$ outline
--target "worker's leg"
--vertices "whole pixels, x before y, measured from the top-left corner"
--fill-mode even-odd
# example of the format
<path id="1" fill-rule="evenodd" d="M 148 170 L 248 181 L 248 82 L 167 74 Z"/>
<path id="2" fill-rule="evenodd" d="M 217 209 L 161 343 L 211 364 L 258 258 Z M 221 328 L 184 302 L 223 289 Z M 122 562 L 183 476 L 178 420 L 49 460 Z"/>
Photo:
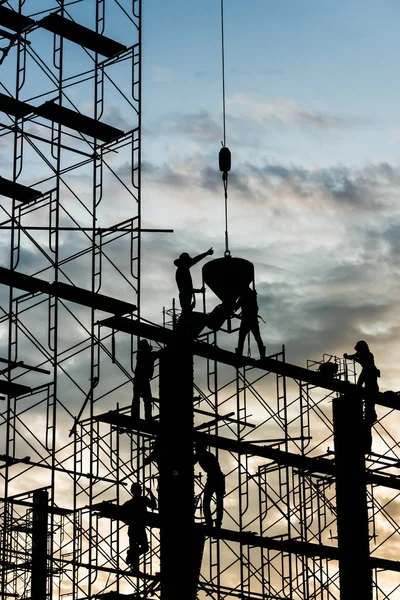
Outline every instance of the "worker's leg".
<path id="1" fill-rule="evenodd" d="M 140 531 L 138 535 L 137 541 L 138 551 L 140 555 L 144 554 L 148 551 L 149 547 L 146 530 L 147 529 L 143 526 Z"/>
<path id="2" fill-rule="evenodd" d="M 132 571 L 137 572 L 139 571 L 139 557 L 141 553 L 139 547 L 138 542 L 136 536 L 129 536 L 129 548 L 126 556 L 126 560 L 127 564 L 131 567 Z"/>
<path id="3" fill-rule="evenodd" d="M 203 499 L 203 512 L 206 523 L 207 526 L 212 527 L 213 523 L 211 513 L 211 503 L 213 491 L 214 491 L 212 485 L 207 480 L 204 488 Z"/>
<path id="4" fill-rule="evenodd" d="M 238 337 L 238 345 L 236 349 L 236 353 L 240 355 L 244 354 L 243 353 L 243 350 L 245 338 L 249 330 L 248 324 L 242 320 L 241 324 L 240 325 Z"/>
<path id="5" fill-rule="evenodd" d="M 216 524 L 216 528 L 221 528 L 222 524 L 223 516 L 223 502 L 225 494 L 225 477 L 221 475 L 221 479 L 218 483 L 216 490 L 216 503 L 217 507 Z"/>
<path id="6" fill-rule="evenodd" d="M 371 376 L 368 372 L 365 377 L 365 390 L 366 394 L 365 407 L 365 417 L 366 421 L 372 425 L 377 419 L 377 415 L 375 409 L 375 400 L 379 392 L 379 387 L 377 377 L 374 372 Z"/>
<path id="7" fill-rule="evenodd" d="M 265 345 L 263 344 L 263 340 L 262 340 L 259 326 L 258 319 L 253 321 L 251 327 L 251 333 L 252 331 L 254 337 L 257 344 L 260 355 L 260 358 L 265 358 Z"/>
<path id="8" fill-rule="evenodd" d="M 152 416 L 152 401 L 151 386 L 150 381 L 147 381 L 143 384 L 142 389 L 142 395 L 144 403 L 145 415 L 145 419 L 147 420 L 151 420 Z"/>
<path id="9" fill-rule="evenodd" d="M 357 386 L 358 386 L 362 387 L 365 382 L 365 374 L 364 369 L 363 369 L 360 374 L 357 381 Z"/>
<path id="10" fill-rule="evenodd" d="M 140 415 L 140 403 L 141 387 L 141 383 L 139 379 L 135 378 L 133 382 L 133 396 L 132 401 L 131 414 L 132 418 L 137 419 L 139 419 Z"/>
<path id="11" fill-rule="evenodd" d="M 189 292 L 184 292 L 179 294 L 179 298 L 182 311 L 182 315 L 192 311 L 193 294 L 191 290 L 187 291 Z"/>

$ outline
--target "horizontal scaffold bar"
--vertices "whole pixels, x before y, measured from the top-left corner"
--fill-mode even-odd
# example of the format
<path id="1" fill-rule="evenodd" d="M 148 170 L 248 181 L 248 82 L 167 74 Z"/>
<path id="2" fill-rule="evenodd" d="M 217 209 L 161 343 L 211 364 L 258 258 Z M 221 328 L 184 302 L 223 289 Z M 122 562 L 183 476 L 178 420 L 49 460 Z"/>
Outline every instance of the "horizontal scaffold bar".
<path id="1" fill-rule="evenodd" d="M 121 136 L 124 132 L 117 128 L 82 114 L 60 105 L 52 101 L 48 101 L 43 104 L 34 108 L 34 112 L 38 115 L 42 117 L 65 126 L 81 133 L 103 141 L 108 142 Z"/>
<path id="2" fill-rule="evenodd" d="M 280 465 L 288 466 L 311 473 L 319 473 L 333 477 L 335 473 L 335 465 L 334 460 L 297 454 L 280 450 L 268 445 L 258 445 L 244 440 L 239 441 L 221 436 L 212 435 L 202 432 L 195 432 L 195 437 L 205 445 L 232 452 L 240 455 L 255 456 L 270 460 Z M 159 426 L 157 422 L 140 419 L 134 419 L 117 411 L 107 411 L 109 412 L 95 416 L 94 420 L 110 424 L 130 432 L 135 431 L 155 436 L 158 432 Z M 375 473 L 367 469 L 366 474 L 367 483 L 386 487 L 391 489 L 400 490 L 400 477 Z"/>
<path id="3" fill-rule="evenodd" d="M 205 358 L 236 367 L 241 366 L 252 366 L 264 371 L 286 376 L 295 380 L 310 384 L 314 386 L 348 395 L 364 396 L 364 389 L 350 383 L 324 376 L 318 372 L 272 358 L 267 357 L 261 360 L 256 360 L 236 354 L 213 345 L 193 340 L 192 345 L 193 354 Z M 142 322 L 136 319 L 129 319 L 118 316 L 101 321 L 101 325 L 126 333 L 150 339 L 166 345 L 172 341 L 174 333 L 171 329 Z M 400 402 L 386 397 L 381 393 L 376 396 L 375 403 L 389 408 L 400 409 Z"/>
<path id="4" fill-rule="evenodd" d="M 42 192 L 34 189 L 28 186 L 23 185 L 12 181 L 7 179 L 0 176 L 0 195 L 11 198 L 21 202 L 29 202 L 41 196 Z"/>
<path id="5" fill-rule="evenodd" d="M 60 282 L 55 282 L 51 283 L 33 276 L 28 275 L 2 267 L 0 267 L 0 283 L 32 293 L 36 293 L 41 292 L 58 298 L 76 303 L 91 308 L 115 314 L 124 314 L 131 313 L 137 310 L 136 305 L 113 298 L 103 294 L 95 293 L 76 286 Z"/>
<path id="6" fill-rule="evenodd" d="M 0 6 L 0 24 L 15 32 L 20 33 L 24 30 L 34 25 L 35 25 L 35 21 L 29 17 L 25 16 L 18 12 L 5 7 L 6 6 Z"/>
<path id="7" fill-rule="evenodd" d="M 38 25 L 49 31 L 91 50 L 109 58 L 113 57 L 126 49 L 126 46 L 119 43 L 102 34 L 96 32 L 73 21 L 64 17 L 54 11 L 38 22 Z"/>
<path id="8" fill-rule="evenodd" d="M 258 547 L 280 552 L 286 552 L 311 558 L 318 557 L 334 560 L 339 560 L 339 551 L 337 547 L 294 540 L 281 540 L 266 536 L 262 536 L 250 531 L 238 531 L 221 528 L 222 529 L 211 528 L 197 523 L 195 526 L 204 537 L 209 537 L 234 542 L 253 547 Z M 371 567 L 386 570 L 400 572 L 400 562 L 373 556 L 370 556 L 370 561 Z M 159 528 L 159 514 L 148 512 L 146 518 L 146 524 L 152 528 Z M 46 512 L 54 514 L 65 515 L 71 514 L 72 511 L 59 507 L 46 507 Z M 35 506 L 32 502 L 10 499 L 9 502 L 32 508 Z M 103 517 L 114 519 L 119 517 L 117 509 L 114 516 L 113 511 Z M 79 563 L 81 567 L 93 568 L 93 565 Z M 92 506 L 92 510 L 98 510 L 102 503 Z M 60 559 L 60 562 L 71 562 Z M 0 502 L 8 501 L 3 498 Z M 107 568 L 101 569 L 98 570 L 108 570 Z"/>
<path id="9" fill-rule="evenodd" d="M 23 101 L 17 100 L 10 96 L 0 93 L 0 111 L 10 114 L 18 118 L 21 118 L 30 114 L 34 114 L 94 138 L 99 139 L 107 143 L 122 136 L 124 132 L 117 128 L 60 105 L 51 100 L 44 103 L 37 107 Z"/>
<path id="10" fill-rule="evenodd" d="M 201 536 L 233 542 L 252 547 L 264 548 L 269 550 L 293 554 L 310 558 L 322 558 L 339 561 L 339 551 L 338 547 L 301 541 L 294 539 L 290 539 L 284 540 L 266 536 L 262 536 L 250 531 L 239 531 L 209 527 L 199 524 L 194 525 Z M 371 568 L 375 568 L 400 572 L 400 561 L 389 560 L 378 557 L 370 556 L 370 562 Z M 160 520 L 159 514 L 148 512 L 146 518 L 146 524 L 152 528 L 159 528 Z M 119 511 L 117 509 L 114 513 L 104 514 L 104 518 L 118 518 Z M 94 505 L 93 509 L 97 511 L 100 505 Z"/>
<path id="11" fill-rule="evenodd" d="M 31 392 L 32 388 L 24 385 L 18 384 L 11 382 L 0 380 L 0 394 L 3 394 L 15 397 L 27 394 Z"/>

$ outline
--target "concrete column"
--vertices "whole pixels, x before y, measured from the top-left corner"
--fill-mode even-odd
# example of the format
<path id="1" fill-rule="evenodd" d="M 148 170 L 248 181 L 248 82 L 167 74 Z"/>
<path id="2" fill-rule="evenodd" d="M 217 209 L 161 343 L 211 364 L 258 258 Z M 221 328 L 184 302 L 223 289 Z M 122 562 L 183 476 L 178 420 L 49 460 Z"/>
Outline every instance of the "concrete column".
<path id="1" fill-rule="evenodd" d="M 363 415 L 362 400 L 354 396 L 342 396 L 333 400 L 333 416 L 336 472 L 336 495 L 340 582 L 340 600 L 352 600 L 359 598 L 365 600 L 372 600 L 372 573 L 370 565 L 365 460 L 365 433 Z"/>
<path id="2" fill-rule="evenodd" d="M 38 490 L 33 493 L 32 528 L 32 565 L 31 588 L 31 600 L 45 600 L 47 591 L 47 547 L 48 525 L 48 492 L 45 490 Z"/>
<path id="3" fill-rule="evenodd" d="M 193 358 L 192 341 L 183 335 L 175 334 L 173 340 L 160 356 L 160 472 L 159 495 L 161 556 L 161 600 L 195 600 L 197 588 L 197 561 L 194 540 L 194 482 L 193 445 L 194 441 L 193 420 Z"/>

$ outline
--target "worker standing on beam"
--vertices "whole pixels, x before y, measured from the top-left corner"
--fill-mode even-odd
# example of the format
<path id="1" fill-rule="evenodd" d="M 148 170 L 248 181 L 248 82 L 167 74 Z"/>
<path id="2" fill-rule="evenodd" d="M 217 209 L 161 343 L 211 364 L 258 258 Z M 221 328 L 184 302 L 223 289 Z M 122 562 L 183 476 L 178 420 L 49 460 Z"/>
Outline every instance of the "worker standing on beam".
<path id="1" fill-rule="evenodd" d="M 251 332 L 253 335 L 257 344 L 261 359 L 265 358 L 265 347 L 262 340 L 260 330 L 259 323 L 257 295 L 256 291 L 248 286 L 236 302 L 235 310 L 241 307 L 241 313 L 240 317 L 241 321 L 238 338 L 238 346 L 236 350 L 237 355 L 242 355 L 246 335 Z"/>
<path id="2" fill-rule="evenodd" d="M 220 529 L 222 525 L 223 513 L 223 502 L 225 494 L 225 477 L 222 472 L 216 456 L 209 452 L 200 442 L 196 442 L 196 447 L 195 462 L 198 462 L 200 466 L 205 472 L 207 476 L 203 496 L 203 511 L 207 527 L 213 527 L 213 520 L 211 514 L 211 502 L 213 494 L 215 494 L 216 506 L 216 513 L 215 528 Z"/>
<path id="3" fill-rule="evenodd" d="M 206 257 L 213 254 L 213 248 L 209 248 L 207 251 L 192 258 L 188 253 L 184 252 L 174 261 L 174 265 L 177 267 L 176 274 L 176 281 L 179 292 L 179 298 L 182 311 L 182 316 L 186 317 L 190 313 L 192 312 L 195 306 L 195 293 L 199 293 L 203 292 L 203 288 L 199 289 L 194 289 L 191 275 L 190 268 Z"/>
<path id="4" fill-rule="evenodd" d="M 142 397 L 144 402 L 145 416 L 146 420 L 152 420 L 152 404 L 151 381 L 154 371 L 154 363 L 161 351 L 153 352 L 152 347 L 146 339 L 141 339 L 138 344 L 137 359 L 135 373 L 133 383 L 132 417 L 138 419 L 140 415 L 140 397 Z"/>

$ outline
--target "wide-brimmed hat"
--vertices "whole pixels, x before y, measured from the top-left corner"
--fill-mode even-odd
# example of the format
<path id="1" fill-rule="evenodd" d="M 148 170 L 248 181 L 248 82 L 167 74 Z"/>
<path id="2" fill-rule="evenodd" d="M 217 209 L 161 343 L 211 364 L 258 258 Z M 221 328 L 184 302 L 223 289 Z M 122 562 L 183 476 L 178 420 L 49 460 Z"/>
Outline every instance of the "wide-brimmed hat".
<path id="1" fill-rule="evenodd" d="M 189 263 L 191 259 L 190 255 L 186 252 L 185 252 L 181 254 L 178 259 L 174 260 L 174 265 L 178 267 Z"/>

